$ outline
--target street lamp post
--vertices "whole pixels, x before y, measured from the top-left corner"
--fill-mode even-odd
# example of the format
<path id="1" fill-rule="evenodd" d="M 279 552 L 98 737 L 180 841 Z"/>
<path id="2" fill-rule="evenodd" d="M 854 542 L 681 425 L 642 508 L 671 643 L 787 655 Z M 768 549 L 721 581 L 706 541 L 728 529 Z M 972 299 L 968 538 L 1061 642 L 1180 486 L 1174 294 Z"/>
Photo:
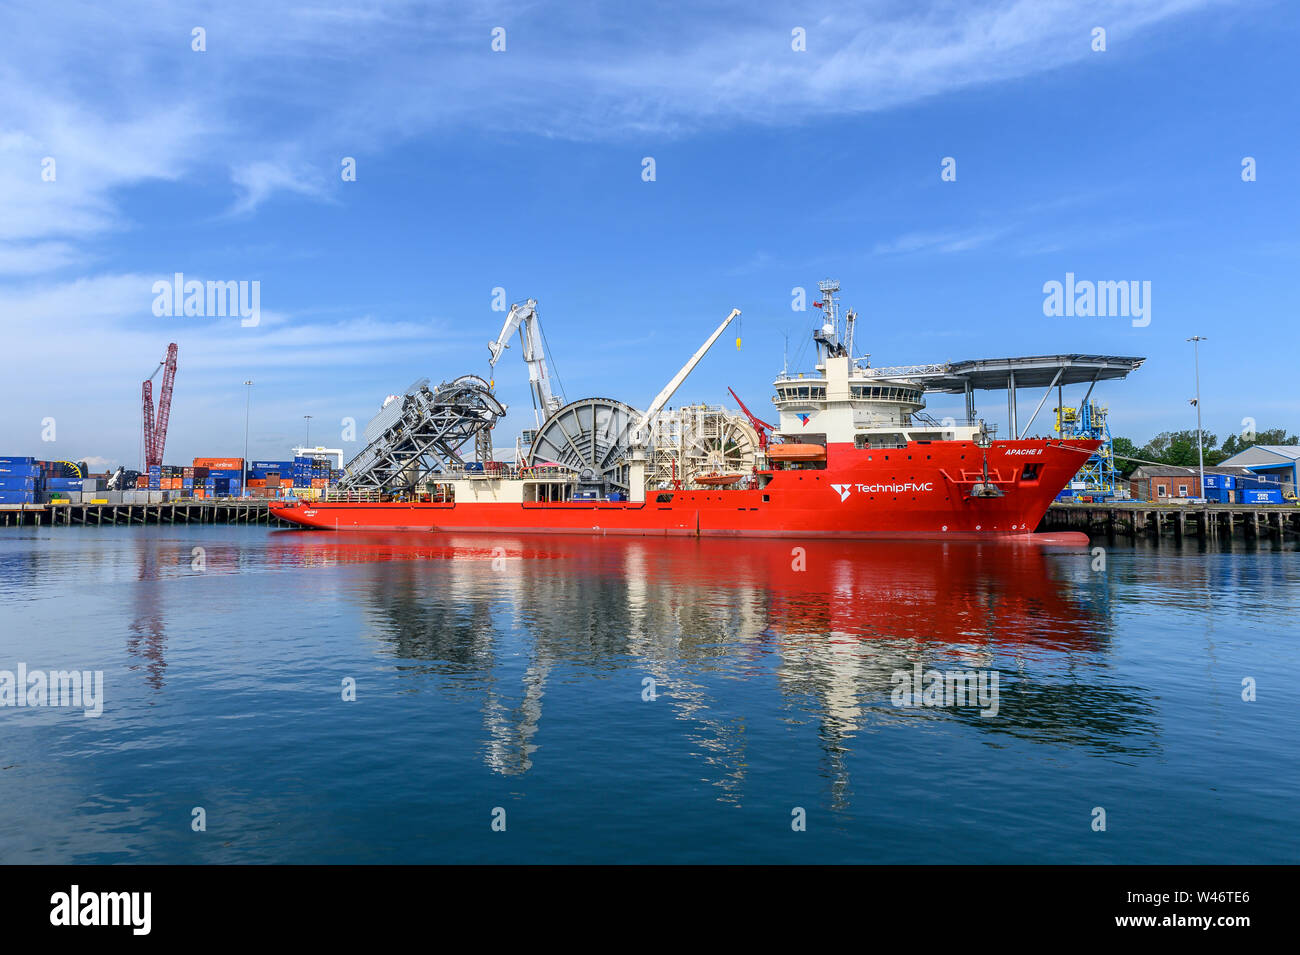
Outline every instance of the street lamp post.
<path id="1" fill-rule="evenodd" d="M 251 402 L 251 387 L 254 382 L 250 379 L 243 382 L 246 389 L 246 408 L 245 437 L 243 461 L 241 471 L 241 497 L 247 490 L 249 427 L 249 417 Z"/>
<path id="2" fill-rule="evenodd" d="M 1194 360 L 1196 396 L 1194 402 L 1197 413 L 1197 428 L 1200 492 L 1198 496 L 1204 501 L 1205 495 L 1204 464 L 1201 405 L 1199 389 L 1199 341 L 1208 340 L 1205 336 L 1196 335 L 1185 340 L 1193 343 L 1194 349 Z"/>

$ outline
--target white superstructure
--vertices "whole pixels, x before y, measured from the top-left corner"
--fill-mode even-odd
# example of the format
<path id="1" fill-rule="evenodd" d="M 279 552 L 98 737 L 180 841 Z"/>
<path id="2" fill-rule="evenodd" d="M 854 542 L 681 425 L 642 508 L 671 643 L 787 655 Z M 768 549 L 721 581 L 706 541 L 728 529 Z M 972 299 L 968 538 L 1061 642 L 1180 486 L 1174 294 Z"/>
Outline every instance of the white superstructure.
<path id="1" fill-rule="evenodd" d="M 909 441 L 970 440 L 983 428 L 978 422 L 946 418 L 939 422 L 923 413 L 925 388 L 919 381 L 896 375 L 884 376 L 851 354 L 857 315 L 850 309 L 842 321 L 834 295 L 840 283 L 828 279 L 819 285 L 823 300 L 814 304 L 823 310 L 824 322 L 814 333 L 818 360 L 812 373 L 783 373 L 775 379 L 773 402 L 780 414 L 777 435 L 786 442 L 820 444 L 852 443 L 856 447 L 902 447 Z"/>

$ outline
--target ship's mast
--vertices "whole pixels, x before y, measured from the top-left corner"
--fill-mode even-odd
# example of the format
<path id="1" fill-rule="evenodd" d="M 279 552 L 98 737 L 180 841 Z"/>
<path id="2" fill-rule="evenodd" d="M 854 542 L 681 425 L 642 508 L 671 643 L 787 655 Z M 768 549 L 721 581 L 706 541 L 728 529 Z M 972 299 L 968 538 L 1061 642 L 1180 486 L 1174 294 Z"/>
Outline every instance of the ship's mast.
<path id="1" fill-rule="evenodd" d="M 841 290 L 838 280 L 827 279 L 820 282 L 818 287 L 821 294 L 821 300 L 813 304 L 823 312 L 822 325 L 814 331 L 813 337 L 817 344 L 819 364 L 829 357 L 848 357 L 851 363 L 855 363 L 853 357 L 854 337 L 857 314 L 852 310 L 848 311 L 842 323 L 839 303 L 834 296 Z"/>

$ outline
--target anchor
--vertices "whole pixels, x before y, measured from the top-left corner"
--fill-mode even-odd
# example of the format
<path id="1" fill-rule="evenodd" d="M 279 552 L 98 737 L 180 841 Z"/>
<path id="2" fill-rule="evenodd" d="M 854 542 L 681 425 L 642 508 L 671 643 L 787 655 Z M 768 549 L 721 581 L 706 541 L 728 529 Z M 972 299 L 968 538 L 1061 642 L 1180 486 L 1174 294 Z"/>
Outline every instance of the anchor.
<path id="1" fill-rule="evenodd" d="M 986 430 L 982 428 L 974 437 L 974 442 L 982 451 L 983 456 L 982 475 L 982 481 L 973 485 L 970 494 L 970 498 L 998 498 L 1004 495 L 1004 490 L 989 481 L 987 451 L 991 447 L 992 441 Z"/>

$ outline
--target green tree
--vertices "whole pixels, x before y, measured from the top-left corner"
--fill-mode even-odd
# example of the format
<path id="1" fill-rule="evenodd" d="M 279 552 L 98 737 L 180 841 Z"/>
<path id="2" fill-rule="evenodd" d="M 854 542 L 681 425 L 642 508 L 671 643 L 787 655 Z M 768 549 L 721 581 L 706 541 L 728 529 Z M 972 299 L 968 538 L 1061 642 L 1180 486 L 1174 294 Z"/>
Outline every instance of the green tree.
<path id="1" fill-rule="evenodd" d="M 1273 445 L 1294 446 L 1300 443 L 1300 435 L 1288 435 L 1284 428 L 1273 428 L 1257 432 L 1253 440 L 1248 440 L 1237 434 L 1231 435 L 1224 441 L 1221 449 L 1225 458 L 1236 454 L 1256 445 Z"/>
<path id="2" fill-rule="evenodd" d="M 1112 450 L 1116 469 L 1127 479 L 1140 464 L 1138 461 L 1127 459 L 1142 457 L 1137 446 L 1132 440 L 1125 437 L 1115 437 L 1112 441 Z"/>
<path id="3" fill-rule="evenodd" d="M 1196 430 L 1184 430 L 1172 432 L 1161 432 L 1151 439 L 1136 456 L 1149 460 L 1171 465 L 1192 467 L 1197 465 L 1199 461 L 1197 434 Z M 1223 459 L 1223 453 L 1214 450 L 1218 442 L 1215 434 L 1202 430 L 1201 435 L 1207 465 Z"/>
<path id="4" fill-rule="evenodd" d="M 1255 441 L 1250 444 L 1295 446 L 1300 443 L 1300 435 L 1288 435 L 1285 429 L 1277 428 L 1257 432 Z"/>

